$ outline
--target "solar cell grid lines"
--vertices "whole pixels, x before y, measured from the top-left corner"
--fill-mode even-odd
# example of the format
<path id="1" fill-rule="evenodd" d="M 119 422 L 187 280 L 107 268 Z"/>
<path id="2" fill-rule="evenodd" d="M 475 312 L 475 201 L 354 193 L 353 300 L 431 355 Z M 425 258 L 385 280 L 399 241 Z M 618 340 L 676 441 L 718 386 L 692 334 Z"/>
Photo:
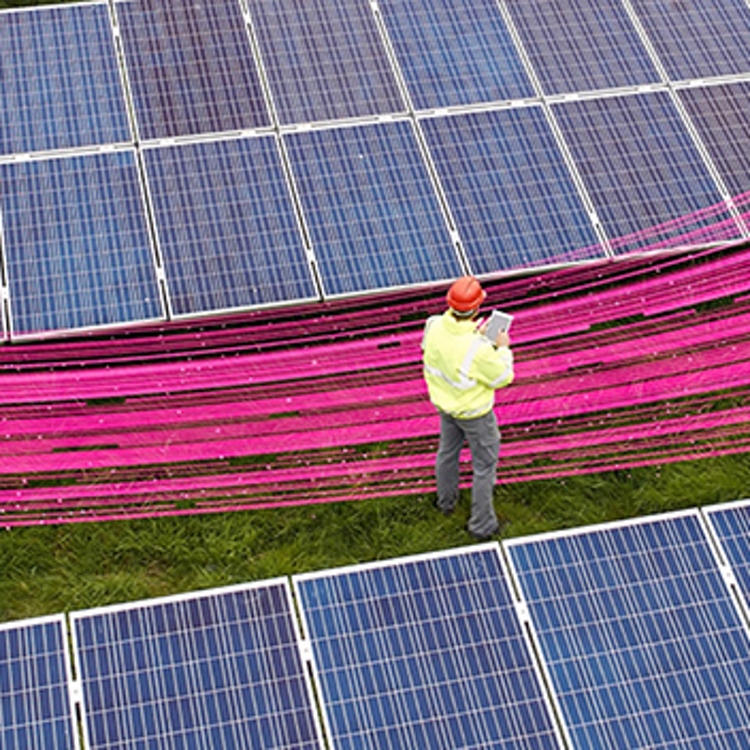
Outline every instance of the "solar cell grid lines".
<path id="1" fill-rule="evenodd" d="M 176 316 L 318 298 L 276 140 L 273 136 L 265 136 L 144 149 L 144 158 L 154 210 L 156 229 L 168 277 L 172 311 Z"/>
<path id="2" fill-rule="evenodd" d="M 69 689 L 71 677 L 64 615 L 0 624 L 0 747 L 4 750 L 77 750 L 79 746 L 78 736 L 73 717 L 73 706 Z"/>
<path id="3" fill-rule="evenodd" d="M 585 208 L 572 176 L 541 107 L 532 106 L 425 119 L 420 122 L 473 272 L 483 274 L 499 269 L 529 268 L 564 259 L 572 261 L 604 256 L 591 219 Z"/>
<path id="4" fill-rule="evenodd" d="M 123 86 L 118 67 L 107 3 L 91 3 L 65 7 L 40 8 L 25 12 L 0 12 L 0 55 L 2 59 L 2 74 L 0 78 L 0 154 L 13 154 L 125 142 L 131 140 Z"/>
<path id="5" fill-rule="evenodd" d="M 700 210 L 723 202 L 721 194 L 677 109 L 665 90 L 646 93 L 554 103 L 552 109 L 603 226 L 610 238 L 619 238 L 619 253 L 636 249 L 644 240 L 643 227 L 658 228 L 663 225 L 662 238 L 727 218 L 730 214 L 701 219 Z M 685 221 L 676 226 L 670 224 L 684 217 Z"/>
<path id="6" fill-rule="evenodd" d="M 115 5 L 120 28 L 140 138 L 146 140 L 267 128 L 271 122 L 240 6 L 237 0 L 214 0 L 200 4 L 189 0 L 128 0 Z"/>
<path id="7" fill-rule="evenodd" d="M 506 542 L 513 572 L 529 608 L 531 622 L 573 747 L 579 748 L 702 748 L 740 748 L 750 742 L 750 642 L 748 627 L 725 581 L 698 511 L 689 512 Z"/>
<path id="8" fill-rule="evenodd" d="M 332 745 L 337 750 L 392 747 L 467 748 L 560 748 L 559 738 L 552 724 L 550 708 L 542 694 L 541 683 L 517 616 L 496 544 L 468 549 L 295 577 L 293 581 L 302 612 L 303 627 L 311 644 L 314 671 Z"/>
<path id="9" fill-rule="evenodd" d="M 407 121 L 395 121 L 358 127 L 344 127 L 285 134 L 284 140 L 320 272 L 325 294 L 333 296 L 413 285 L 460 275 L 461 268 L 456 251 L 411 123 Z"/>
<path id="10" fill-rule="evenodd" d="M 735 576 L 746 607 L 750 613 L 750 501 L 706 508 L 704 512 L 720 543 L 723 553 Z"/>
<path id="11" fill-rule="evenodd" d="M 750 185 L 750 81 L 742 81 L 720 85 L 697 86 L 678 90 L 677 95 L 687 110 L 731 196 L 738 196 L 747 192 Z"/>
<path id="12" fill-rule="evenodd" d="M 323 746 L 313 704 L 311 688 L 302 659 L 288 580 L 281 579 L 238 587 L 72 614 L 73 641 L 78 674 L 82 685 L 82 708 L 85 741 L 90 750 L 148 748 L 163 750 L 190 748 L 233 749 L 237 748 L 321 750 Z"/>
<path id="13" fill-rule="evenodd" d="M 546 95 L 559 94 L 642 85 L 659 82 L 661 78 L 622 3 L 597 0 L 578 0 L 574 2 L 539 2 L 535 0 L 507 2 L 508 12 L 518 30 L 534 70 Z"/>
<path id="14" fill-rule="evenodd" d="M 322 0 L 249 0 L 248 4 L 278 117 L 282 125 L 353 118 L 404 112 L 406 108 L 368 1 L 333 3 Z"/>
<path id="15" fill-rule="evenodd" d="M 501 100 L 523 99 L 534 96 L 535 92 L 495 0 L 440 0 L 433 2 L 422 0 L 381 0 L 378 4 L 406 81 L 411 100 L 416 110 L 475 104 Z"/>
<path id="16" fill-rule="evenodd" d="M 677 81 L 750 73 L 750 6 L 743 0 L 647 0 L 630 0 L 670 79 Z"/>
<path id="17" fill-rule="evenodd" d="M 2 213 L 3 247 L 8 277 L 12 333 L 20 336 L 55 330 L 68 330 L 150 320 L 164 316 L 145 213 L 145 208 L 133 150 L 129 150 L 0 164 L 0 209 Z"/>

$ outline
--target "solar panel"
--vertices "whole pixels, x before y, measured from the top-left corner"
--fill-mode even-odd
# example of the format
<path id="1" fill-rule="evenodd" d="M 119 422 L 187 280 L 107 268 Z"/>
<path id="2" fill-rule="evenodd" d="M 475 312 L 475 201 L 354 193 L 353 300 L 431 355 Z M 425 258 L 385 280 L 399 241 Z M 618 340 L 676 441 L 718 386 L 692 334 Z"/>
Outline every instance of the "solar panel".
<path id="1" fill-rule="evenodd" d="M 731 195 L 736 196 L 746 193 L 750 188 L 750 82 L 745 81 L 722 85 L 694 87 L 678 90 L 678 96 L 688 112 Z"/>
<path id="2" fill-rule="evenodd" d="M 280 155 L 274 136 L 266 136 L 143 150 L 156 223 L 174 314 L 183 315 L 312 298 L 317 296 L 290 192 L 282 168 Z"/>
<path id="3" fill-rule="evenodd" d="M 292 133 L 284 137 L 326 294 L 337 295 L 378 290 L 452 278 L 461 272 L 455 249 L 411 124 L 405 120 L 384 123 Z"/>
<path id="4" fill-rule="evenodd" d="M 405 106 L 368 2 L 333 3 L 322 0 L 249 0 L 248 4 L 275 106 L 281 124 L 288 124 L 361 117 L 405 111 Z"/>
<path id="5" fill-rule="evenodd" d="M 522 99 L 536 95 L 495 0 L 380 0 L 379 6 L 415 108 L 424 109 L 465 105 L 502 100 Z"/>
<path id="6" fill-rule="evenodd" d="M 60 7 L 35 9 L 31 12 L 0 12 L 0 49 L 2 53 L 2 74 L 0 78 L 0 155 L 123 142 L 131 140 L 124 93 L 117 63 L 107 3 L 90 3 Z"/>
<path id="7" fill-rule="evenodd" d="M 618 252 L 633 250 L 657 237 L 662 239 L 713 223 L 728 216 L 725 211 L 704 218 L 691 215 L 722 203 L 722 197 L 667 91 L 655 92 L 598 99 L 589 99 L 552 104 L 553 110 L 603 226 L 610 238 L 622 238 Z M 649 237 L 644 239 L 644 231 L 653 228 Z"/>
<path id="8" fill-rule="evenodd" d="M 271 123 L 243 16 L 238 0 L 216 0 L 200 3 L 189 0 L 128 0 L 124 2 L 115 2 L 140 137 L 145 140 L 269 127 Z"/>
<path id="9" fill-rule="evenodd" d="M 530 61 L 546 95 L 650 84 L 660 81 L 660 77 L 623 5 L 619 2 L 602 2 L 598 0 L 579 0 L 575 2 L 541 3 L 536 0 L 515 0 L 506 4 L 508 12 L 519 32 Z"/>
<path id="10" fill-rule="evenodd" d="M 651 0 L 630 0 L 671 80 L 678 80 L 750 73 L 750 8 L 744 0 L 664 0 L 658 3 Z"/>
<path id="11" fill-rule="evenodd" d="M 461 235 L 469 263 L 475 273 L 490 273 L 502 269 L 522 268 L 596 257 L 603 255 L 590 215 L 586 211 L 541 107 L 535 106 L 425 119 L 420 122 L 447 196 L 447 200 Z"/>
<path id="12" fill-rule="evenodd" d="M 132 149 L 43 160 L 31 160 L 0 164 L 0 208 L 2 212 L 3 245 L 8 277 L 12 332 L 17 335 L 86 328 L 152 319 L 163 315 L 139 178 Z"/>
<path id="13" fill-rule="evenodd" d="M 705 508 L 704 512 L 719 541 L 724 554 L 736 578 L 746 606 L 750 608 L 750 501 L 744 501 L 720 506 Z"/>
<path id="14" fill-rule="evenodd" d="M 703 750 L 747 746 L 750 741 L 750 636 L 747 625 L 725 581 L 697 510 L 666 516 L 506 542 L 506 547 L 515 577 L 529 610 L 530 620 L 573 748 L 693 748 Z"/>
<path id="15" fill-rule="evenodd" d="M 336 750 L 396 748 L 535 748 L 560 748 L 559 742 L 528 642 L 524 638 L 496 543 L 468 549 L 294 577 L 293 581 L 313 655 L 314 672 L 329 737 Z"/>
<path id="16" fill-rule="evenodd" d="M 4 750 L 32 750 L 40 747 L 46 750 L 77 750 L 79 745 L 70 690 L 71 675 L 64 615 L 0 624 L 0 747 Z"/>
<path id="17" fill-rule="evenodd" d="M 219 749 L 250 748 L 306 750 L 323 748 L 309 680 L 302 658 L 288 580 L 277 580 L 191 595 L 75 613 L 71 616 L 76 664 L 82 688 L 82 710 L 85 743 L 91 750 L 147 748 L 204 748 Z"/>

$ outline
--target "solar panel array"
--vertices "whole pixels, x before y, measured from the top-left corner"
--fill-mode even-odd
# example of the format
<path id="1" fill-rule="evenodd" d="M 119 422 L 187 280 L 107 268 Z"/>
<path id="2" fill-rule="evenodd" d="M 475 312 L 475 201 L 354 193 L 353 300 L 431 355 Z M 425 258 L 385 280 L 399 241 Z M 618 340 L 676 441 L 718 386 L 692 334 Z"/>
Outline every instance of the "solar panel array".
<path id="1" fill-rule="evenodd" d="M 5 750 L 151 748 L 309 748 L 339 750 L 393 747 L 539 749 L 744 748 L 750 741 L 750 500 L 724 505 L 454 549 L 164 598 L 70 613 L 70 639 L 64 615 L 0 625 L 0 746 Z"/>
<path id="2" fill-rule="evenodd" d="M 218 0 L 210 3 L 146 0 L 98 1 L 0 12 L 3 75 L 0 79 L 0 239 L 4 271 L 0 285 L 4 340 L 337 297 L 444 282 L 461 272 L 489 275 L 605 257 L 641 249 L 644 232 L 676 244 L 674 225 L 702 230 L 708 221 L 726 220 L 721 238 L 747 236 L 747 229 L 732 198 L 750 190 L 747 155 L 750 68 L 750 8 L 744 0 L 653 2 L 617 0 L 541 6 L 533 0 L 297 2 L 293 0 Z M 80 172 L 80 180 L 57 190 L 60 173 Z"/>

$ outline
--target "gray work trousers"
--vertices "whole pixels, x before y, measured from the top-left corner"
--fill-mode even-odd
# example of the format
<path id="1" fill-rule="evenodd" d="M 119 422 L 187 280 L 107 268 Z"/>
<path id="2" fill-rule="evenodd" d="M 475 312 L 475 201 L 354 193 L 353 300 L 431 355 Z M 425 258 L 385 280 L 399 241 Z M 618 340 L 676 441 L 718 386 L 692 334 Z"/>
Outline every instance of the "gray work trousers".
<path id="1" fill-rule="evenodd" d="M 496 482 L 498 457 L 500 446 L 500 434 L 495 412 L 491 410 L 485 415 L 472 419 L 458 419 L 440 411 L 441 426 L 439 446 L 436 459 L 437 505 L 443 511 L 451 511 L 458 500 L 459 484 L 459 455 L 466 439 L 470 448 L 473 474 L 472 487 L 471 513 L 467 528 L 471 533 L 481 537 L 492 535 L 499 528 L 493 501 L 493 490 Z"/>

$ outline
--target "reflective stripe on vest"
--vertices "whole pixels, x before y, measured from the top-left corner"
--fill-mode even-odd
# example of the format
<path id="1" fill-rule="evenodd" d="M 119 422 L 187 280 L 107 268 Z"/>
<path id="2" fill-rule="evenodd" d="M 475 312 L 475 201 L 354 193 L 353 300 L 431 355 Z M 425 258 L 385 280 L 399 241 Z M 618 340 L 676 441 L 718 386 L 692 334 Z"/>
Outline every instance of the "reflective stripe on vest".
<path id="1" fill-rule="evenodd" d="M 477 385 L 477 381 L 469 377 L 470 369 L 477 351 L 484 342 L 478 335 L 472 342 L 459 369 L 459 381 L 455 380 L 441 370 L 425 364 L 425 370 L 430 374 L 441 379 L 458 390 L 469 390 Z"/>

